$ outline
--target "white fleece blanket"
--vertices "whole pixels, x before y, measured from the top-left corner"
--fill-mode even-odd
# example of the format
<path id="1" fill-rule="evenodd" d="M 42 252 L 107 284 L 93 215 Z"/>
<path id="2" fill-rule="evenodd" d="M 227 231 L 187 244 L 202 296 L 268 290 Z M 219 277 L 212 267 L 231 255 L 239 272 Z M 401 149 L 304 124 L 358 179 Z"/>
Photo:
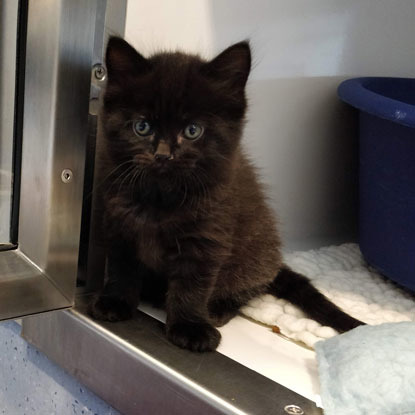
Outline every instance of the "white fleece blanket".
<path id="1" fill-rule="evenodd" d="M 358 319 L 370 325 L 375 325 L 388 322 L 415 321 L 415 295 L 404 290 L 383 277 L 365 263 L 363 259 L 357 244 L 345 244 L 338 246 L 332 246 L 304 252 L 295 252 L 285 255 L 284 260 L 292 269 L 308 277 L 316 287 L 332 301 L 349 314 Z M 282 334 L 294 340 L 302 342 L 313 349 L 317 341 L 327 339 L 336 335 L 336 331 L 328 327 L 322 326 L 316 322 L 305 317 L 303 313 L 296 307 L 284 300 L 277 299 L 269 294 L 253 300 L 241 310 L 244 315 L 264 324 L 278 327 Z"/>

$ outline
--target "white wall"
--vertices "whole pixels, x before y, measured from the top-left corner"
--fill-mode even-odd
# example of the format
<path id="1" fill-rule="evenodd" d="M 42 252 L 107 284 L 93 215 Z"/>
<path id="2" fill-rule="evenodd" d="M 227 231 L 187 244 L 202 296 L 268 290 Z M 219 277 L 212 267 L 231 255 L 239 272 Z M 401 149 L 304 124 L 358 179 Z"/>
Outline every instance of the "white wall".
<path id="1" fill-rule="evenodd" d="M 336 87 L 344 78 L 368 75 L 415 76 L 415 0 L 409 0 L 211 0 L 129 0 L 127 12 L 126 39 L 143 53 L 148 54 L 161 49 L 179 49 L 198 53 L 210 57 L 232 43 L 249 37 L 254 51 L 254 67 L 249 85 L 250 109 L 245 141 L 258 165 L 262 166 L 263 180 L 268 183 L 272 203 L 280 219 L 281 229 L 286 246 L 292 248 L 304 248 L 354 239 L 357 221 L 356 202 L 357 179 L 356 126 L 354 113 L 336 98 Z"/>

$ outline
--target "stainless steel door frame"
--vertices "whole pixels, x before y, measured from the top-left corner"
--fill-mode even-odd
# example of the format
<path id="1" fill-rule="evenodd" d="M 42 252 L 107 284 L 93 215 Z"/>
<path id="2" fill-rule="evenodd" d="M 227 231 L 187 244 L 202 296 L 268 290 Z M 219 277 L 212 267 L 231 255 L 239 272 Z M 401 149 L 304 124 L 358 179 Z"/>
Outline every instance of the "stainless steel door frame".
<path id="1" fill-rule="evenodd" d="M 35 313 L 73 306 L 76 285 L 83 196 L 85 153 L 88 130 L 88 119 L 91 71 L 96 59 L 96 43 L 102 47 L 97 37 L 103 30 L 106 0 L 38 0 L 29 2 L 28 10 L 21 165 L 21 185 L 20 189 L 18 249 L 0 253 L 0 319 L 13 318 Z"/>

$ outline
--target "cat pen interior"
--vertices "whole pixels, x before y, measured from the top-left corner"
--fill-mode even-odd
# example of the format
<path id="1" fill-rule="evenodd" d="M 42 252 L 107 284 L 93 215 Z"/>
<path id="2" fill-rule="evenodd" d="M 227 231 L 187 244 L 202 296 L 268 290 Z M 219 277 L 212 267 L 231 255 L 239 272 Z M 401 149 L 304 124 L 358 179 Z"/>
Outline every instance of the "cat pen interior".
<path id="1" fill-rule="evenodd" d="M 401 0 L 398 5 L 382 2 L 373 8 L 375 1 L 332 2 L 320 1 L 311 3 L 306 1 L 291 3 L 264 0 L 257 2 L 231 0 L 226 2 L 212 1 L 182 2 L 179 7 L 159 1 L 128 2 L 125 38 L 144 56 L 158 50 L 179 49 L 209 57 L 236 41 L 249 38 L 253 53 L 253 67 L 248 84 L 249 107 L 243 145 L 260 170 L 262 179 L 266 185 L 270 202 L 277 215 L 285 251 L 302 251 L 349 242 L 357 242 L 358 190 L 358 145 L 356 112 L 337 99 L 336 90 L 340 82 L 349 77 L 361 75 L 411 76 L 414 29 L 411 20 L 412 6 Z M 309 399 L 318 401 L 319 386 L 315 356 L 313 351 L 273 333 L 269 328 L 239 316 L 220 329 L 223 338 L 218 351 Z M 164 319 L 163 312 L 143 304 L 142 310 L 160 320 Z"/>
<path id="2" fill-rule="evenodd" d="M 291 3 L 268 0 L 251 1 L 229 0 L 225 2 L 217 0 L 184 1 L 179 4 L 160 0 L 129 1 L 127 6 L 125 38 L 144 55 L 160 50 L 178 49 L 211 57 L 232 43 L 249 38 L 253 53 L 253 67 L 247 88 L 249 107 L 243 145 L 260 170 L 262 181 L 266 184 L 269 200 L 279 221 L 279 227 L 286 254 L 350 242 L 357 242 L 358 141 L 356 112 L 337 99 L 336 89 L 341 81 L 350 77 L 364 75 L 410 76 L 413 68 L 413 8 L 408 1 L 389 2 L 370 0 L 345 2 L 320 0 L 312 3 L 306 0 Z M 319 405 L 319 384 L 314 351 L 271 331 L 268 327 L 239 315 L 220 330 L 223 337 L 218 352 Z M 162 321 L 165 317 L 163 312 L 144 304 L 139 307 L 144 313 Z M 134 329 L 140 337 L 140 329 L 132 324 L 121 322 L 116 330 L 119 337 Z M 26 338 L 33 337 L 34 329 L 43 330 L 34 319 L 26 327 Z M 102 275 L 103 257 L 96 251 L 95 273 Z M 202 361 L 214 362 L 216 358 L 208 355 L 200 358 L 196 366 L 206 368 Z M 122 342 L 123 351 L 132 352 L 131 342 L 126 340 Z M 103 325 L 105 333 L 111 341 L 113 335 L 108 325 Z M 193 361 L 180 351 L 169 352 Z M 229 384 L 243 381 L 229 376 Z M 142 318 L 145 329 L 153 323 Z M 87 279 L 86 284 L 90 289 L 96 283 Z M 260 381 L 251 374 L 247 382 Z M 68 315 L 60 314 L 56 319 L 66 319 Z M 58 347 L 48 353 L 53 357 Z M 81 370 L 78 375 L 86 382 Z M 100 353 L 98 342 L 95 353 Z M 299 402 L 285 401 L 287 405 Z"/>

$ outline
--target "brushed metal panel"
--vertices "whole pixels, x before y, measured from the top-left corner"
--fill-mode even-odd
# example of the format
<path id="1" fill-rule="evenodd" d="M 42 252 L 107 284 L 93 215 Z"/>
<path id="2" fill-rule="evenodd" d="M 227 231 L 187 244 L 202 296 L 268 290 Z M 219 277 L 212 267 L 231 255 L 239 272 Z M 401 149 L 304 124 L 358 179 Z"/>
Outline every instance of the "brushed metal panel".
<path id="1" fill-rule="evenodd" d="M 0 320 L 19 317 L 52 309 L 57 309 L 70 306 L 71 302 L 63 296 L 53 283 L 38 269 L 17 250 L 2 252 L 0 255 L 0 269 L 3 275 L 1 280 L 0 299 Z"/>
<path id="2" fill-rule="evenodd" d="M 29 2 L 24 80 L 24 93 L 22 155 L 18 249 L 9 254 L 0 252 L 0 319 L 12 318 L 30 314 L 73 306 L 78 266 L 86 145 L 89 131 L 88 124 L 92 64 L 95 63 L 97 43 L 101 55 L 107 0 L 37 0 Z M 71 180 L 63 181 L 60 175 L 65 168 L 72 172 Z"/>
<path id="3" fill-rule="evenodd" d="M 97 1 L 69 0 L 50 1 L 46 0 L 37 0 L 29 3 L 28 24 L 23 141 L 19 236 L 19 246 L 22 252 L 46 273 L 67 298 L 74 298 L 81 218 L 86 139 L 88 132 L 88 113 L 91 65 L 94 47 L 94 36 L 97 8 Z M 68 184 L 61 181 L 61 171 L 69 168 L 74 174 Z"/>
<path id="4" fill-rule="evenodd" d="M 68 311 L 31 317 L 24 320 L 22 336 L 30 342 L 110 404 L 125 414 L 213 415 L 217 414 L 284 415 L 284 406 L 294 404 L 300 406 L 306 415 L 321 415 L 322 411 L 316 407 L 314 403 L 217 352 L 200 354 L 177 348 L 166 340 L 161 323 L 142 313 L 129 321 L 99 324 L 91 320 L 85 313 L 86 298 L 78 297 L 76 307 Z"/>

